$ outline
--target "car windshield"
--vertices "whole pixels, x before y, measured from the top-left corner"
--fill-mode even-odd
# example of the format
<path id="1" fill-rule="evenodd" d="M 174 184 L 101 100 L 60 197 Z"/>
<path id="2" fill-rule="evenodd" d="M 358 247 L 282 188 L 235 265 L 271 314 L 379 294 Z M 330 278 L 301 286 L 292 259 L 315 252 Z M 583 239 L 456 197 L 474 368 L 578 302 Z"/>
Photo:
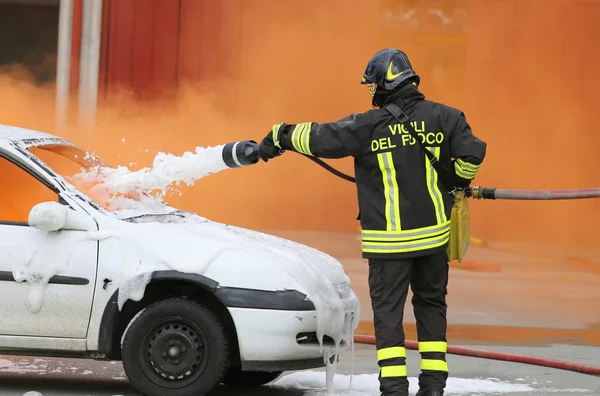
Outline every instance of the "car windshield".
<path id="1" fill-rule="evenodd" d="M 102 160 L 79 148 L 74 146 L 60 145 L 48 145 L 46 146 L 36 146 L 28 148 L 28 151 L 44 163 L 54 172 L 66 179 L 70 178 L 76 174 L 82 172 L 89 172 L 94 166 L 107 166 Z"/>
<path id="2" fill-rule="evenodd" d="M 106 191 L 102 189 L 99 180 L 94 178 L 99 168 L 110 167 L 103 160 L 75 146 L 63 145 L 42 145 L 28 148 L 29 153 L 33 155 L 33 159 L 49 169 L 53 173 L 57 174 L 85 195 L 94 203 L 109 212 L 126 211 L 135 211 L 131 215 L 143 213 L 163 213 L 170 208 L 159 199 L 143 192 L 138 192 L 124 196 L 107 198 Z"/>

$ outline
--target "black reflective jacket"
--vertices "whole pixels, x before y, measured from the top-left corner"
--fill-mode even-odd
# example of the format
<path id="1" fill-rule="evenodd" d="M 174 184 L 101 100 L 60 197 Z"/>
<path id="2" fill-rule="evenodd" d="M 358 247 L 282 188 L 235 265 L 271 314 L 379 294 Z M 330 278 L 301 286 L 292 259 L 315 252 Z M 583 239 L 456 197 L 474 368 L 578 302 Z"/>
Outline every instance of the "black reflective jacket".
<path id="1" fill-rule="evenodd" d="M 363 245 L 363 258 L 405 258 L 426 255 L 445 249 L 449 238 L 450 220 L 453 197 L 444 186 L 421 147 L 410 135 L 405 124 L 400 124 L 386 109 L 376 109 L 352 115 L 335 122 L 319 124 L 314 122 L 274 125 L 272 135 L 276 146 L 320 158 L 333 158 L 354 157 Z M 454 169 L 457 183 L 466 185 L 474 178 L 485 156 L 487 144 L 474 136 L 463 112 L 454 108 L 428 100 L 416 87 L 409 85 L 401 89 L 395 102 L 408 116 L 416 132 L 427 148 L 439 159 L 441 151 L 445 153 L 445 168 Z"/>

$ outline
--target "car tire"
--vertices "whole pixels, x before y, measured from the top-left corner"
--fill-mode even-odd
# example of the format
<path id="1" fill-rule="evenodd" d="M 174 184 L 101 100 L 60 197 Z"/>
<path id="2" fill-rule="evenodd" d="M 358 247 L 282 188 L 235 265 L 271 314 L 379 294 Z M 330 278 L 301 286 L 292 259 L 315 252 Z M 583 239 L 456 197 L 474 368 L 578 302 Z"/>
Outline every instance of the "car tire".
<path id="1" fill-rule="evenodd" d="M 221 383 L 229 367 L 229 348 L 227 335 L 218 317 L 206 307 L 194 301 L 182 298 L 176 298 L 157 302 L 147 307 L 144 311 L 130 326 L 123 339 L 122 354 L 124 370 L 133 387 L 146 396 L 196 396 L 203 395 Z"/>
<path id="2" fill-rule="evenodd" d="M 223 380 L 222 383 L 228 386 L 237 388 L 250 387 L 258 387 L 270 383 L 282 375 L 283 371 L 269 372 L 247 371 L 242 371 L 238 368 L 231 368 Z"/>

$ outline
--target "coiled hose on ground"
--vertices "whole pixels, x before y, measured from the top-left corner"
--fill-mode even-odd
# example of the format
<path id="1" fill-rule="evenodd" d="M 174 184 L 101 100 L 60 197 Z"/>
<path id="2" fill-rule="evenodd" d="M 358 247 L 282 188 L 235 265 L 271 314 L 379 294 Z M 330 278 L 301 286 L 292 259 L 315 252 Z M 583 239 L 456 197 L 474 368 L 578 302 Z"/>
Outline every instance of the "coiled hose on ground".
<path id="1" fill-rule="evenodd" d="M 592 189 L 568 190 L 511 190 L 475 187 L 467 189 L 467 196 L 477 199 L 535 200 L 558 200 L 579 199 L 600 198 L 600 188 Z M 467 348 L 448 346 L 447 353 L 457 355 L 527 364 L 571 371 L 586 374 L 600 376 L 600 366 L 594 366 L 559 360 L 513 354 L 488 351 Z M 355 178 L 339 171 L 320 159 L 313 157 L 305 156 L 333 174 L 347 181 L 355 182 Z M 353 340 L 357 343 L 375 345 L 376 337 L 365 335 L 355 335 Z M 406 349 L 418 350 L 418 343 L 414 341 L 405 341 Z"/>

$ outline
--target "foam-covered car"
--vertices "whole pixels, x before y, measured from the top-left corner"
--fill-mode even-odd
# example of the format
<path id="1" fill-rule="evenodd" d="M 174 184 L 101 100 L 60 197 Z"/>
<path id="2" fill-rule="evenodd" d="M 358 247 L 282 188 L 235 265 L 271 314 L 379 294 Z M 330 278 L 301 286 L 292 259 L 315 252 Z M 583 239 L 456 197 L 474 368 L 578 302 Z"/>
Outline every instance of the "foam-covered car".
<path id="1" fill-rule="evenodd" d="M 328 359 L 334 359 L 328 351 L 337 344 L 346 349 L 358 321 L 359 303 L 341 264 L 328 255 L 306 246 L 273 236 L 211 221 L 194 213 L 181 211 L 164 204 L 160 210 L 109 211 L 72 183 L 71 176 L 82 170 L 105 165 L 98 159 L 63 138 L 32 130 L 0 125 L 0 173 L 3 187 L 0 202 L 0 353 L 9 354 L 82 357 L 103 360 L 122 360 L 127 377 L 135 388 L 145 395 L 199 396 L 221 383 L 237 386 L 259 386 L 274 380 L 284 371 L 323 367 Z"/>

